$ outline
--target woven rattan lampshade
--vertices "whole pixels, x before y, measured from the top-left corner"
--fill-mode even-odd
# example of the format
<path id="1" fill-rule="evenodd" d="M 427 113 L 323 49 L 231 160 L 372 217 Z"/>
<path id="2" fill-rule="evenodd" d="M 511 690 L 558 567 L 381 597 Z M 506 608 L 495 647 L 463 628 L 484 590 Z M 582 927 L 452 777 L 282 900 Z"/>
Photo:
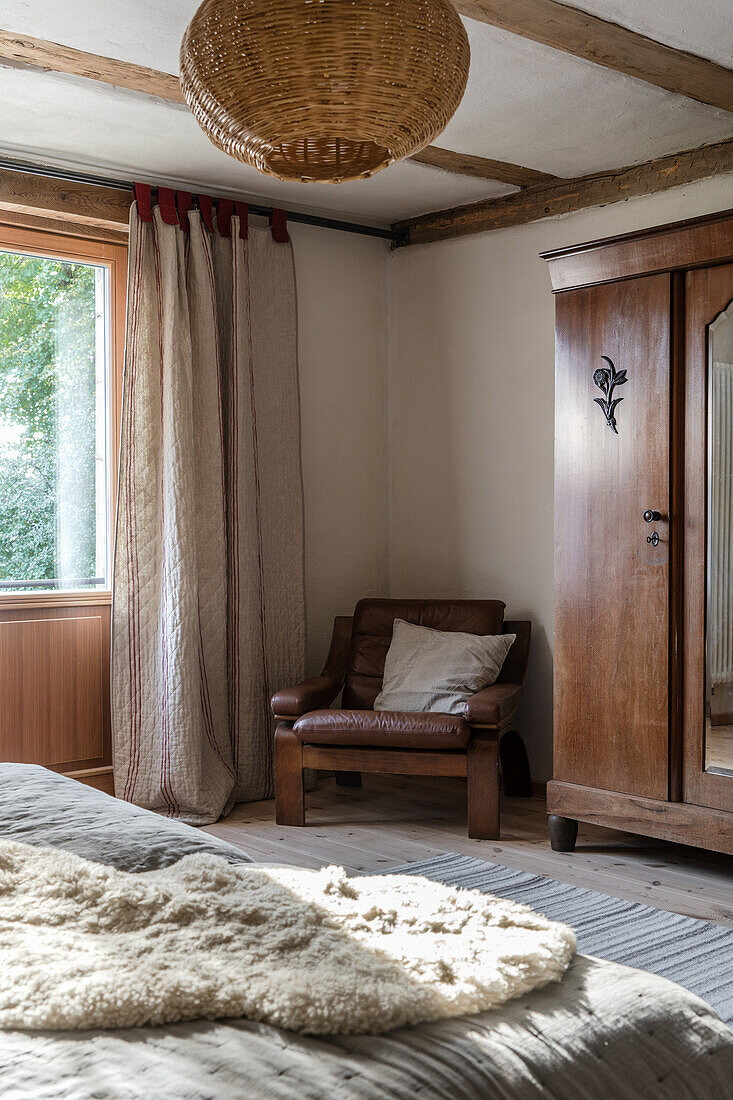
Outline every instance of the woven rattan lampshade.
<path id="1" fill-rule="evenodd" d="M 365 178 L 426 146 L 442 131 L 461 100 L 467 81 L 470 53 L 466 32 L 450 0 L 203 0 L 187 29 L 181 45 L 181 86 L 197 122 L 216 146 L 260 171 L 284 180 L 334 182 Z"/>

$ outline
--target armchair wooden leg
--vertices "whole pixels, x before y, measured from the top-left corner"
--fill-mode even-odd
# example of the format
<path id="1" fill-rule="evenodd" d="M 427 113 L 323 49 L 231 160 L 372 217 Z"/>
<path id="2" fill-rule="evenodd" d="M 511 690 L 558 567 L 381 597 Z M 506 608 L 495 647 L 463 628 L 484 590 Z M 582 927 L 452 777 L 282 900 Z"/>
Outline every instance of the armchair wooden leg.
<path id="1" fill-rule="evenodd" d="M 496 840 L 500 835 L 498 734 L 483 736 L 474 734 L 469 742 L 467 752 L 468 824 L 468 836 L 472 839 Z"/>
<path id="2" fill-rule="evenodd" d="M 298 738 L 294 735 L 290 726 L 281 722 L 275 730 L 275 750 L 274 754 L 276 823 L 280 825 L 303 826 L 305 822 L 302 745 Z"/>
<path id="3" fill-rule="evenodd" d="M 511 797 L 532 797 L 531 777 L 528 759 L 524 743 L 520 735 L 514 730 L 509 729 L 505 732 L 500 740 L 499 751 L 505 794 Z"/>
<path id="4" fill-rule="evenodd" d="M 342 787 L 361 788 L 362 784 L 361 772 L 350 772 L 336 771 L 335 776 L 336 784 Z"/>

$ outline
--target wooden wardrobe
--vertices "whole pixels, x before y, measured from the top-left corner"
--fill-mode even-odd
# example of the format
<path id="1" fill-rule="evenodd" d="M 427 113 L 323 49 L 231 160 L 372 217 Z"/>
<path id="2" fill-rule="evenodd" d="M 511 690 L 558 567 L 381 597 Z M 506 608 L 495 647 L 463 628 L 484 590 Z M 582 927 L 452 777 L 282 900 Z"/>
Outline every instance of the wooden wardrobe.
<path id="1" fill-rule="evenodd" d="M 733 854 L 733 211 L 547 253 L 556 309 L 554 769 L 547 796 L 551 840 L 554 850 L 573 850 L 579 820 Z"/>

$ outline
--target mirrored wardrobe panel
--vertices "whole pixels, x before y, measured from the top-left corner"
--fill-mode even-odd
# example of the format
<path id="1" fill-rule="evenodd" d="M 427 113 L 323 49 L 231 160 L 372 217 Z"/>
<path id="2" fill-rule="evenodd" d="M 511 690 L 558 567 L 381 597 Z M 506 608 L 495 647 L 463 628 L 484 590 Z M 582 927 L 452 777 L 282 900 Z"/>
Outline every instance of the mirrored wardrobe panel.
<path id="1" fill-rule="evenodd" d="M 707 488 L 706 621 L 705 770 L 733 774 L 733 301 L 715 319 L 708 327 L 708 457 Z"/>

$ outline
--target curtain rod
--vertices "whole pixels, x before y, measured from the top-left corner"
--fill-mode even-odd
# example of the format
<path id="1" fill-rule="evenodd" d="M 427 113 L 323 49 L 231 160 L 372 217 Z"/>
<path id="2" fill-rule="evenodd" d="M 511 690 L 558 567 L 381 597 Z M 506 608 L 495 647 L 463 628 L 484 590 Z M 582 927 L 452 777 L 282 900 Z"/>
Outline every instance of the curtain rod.
<path id="1" fill-rule="evenodd" d="M 112 187 L 133 192 L 133 182 L 97 176 L 76 171 L 0 158 L 0 169 L 20 172 L 102 187 Z M 360 224 L 301 212 L 285 210 L 288 221 L 395 241 L 398 235 L 391 229 Z M 256 216 L 269 216 L 273 207 L 248 202 L 249 212 Z M 222 198 L 214 194 L 212 198 Z"/>

